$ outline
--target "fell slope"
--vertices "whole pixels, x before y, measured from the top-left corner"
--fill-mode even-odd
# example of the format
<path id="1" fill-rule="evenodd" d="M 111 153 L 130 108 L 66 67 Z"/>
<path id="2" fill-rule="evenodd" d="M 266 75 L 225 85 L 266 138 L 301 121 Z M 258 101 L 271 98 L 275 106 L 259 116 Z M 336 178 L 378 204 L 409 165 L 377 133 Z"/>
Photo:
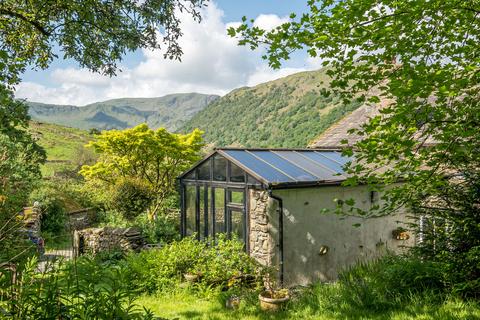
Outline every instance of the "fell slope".
<path id="1" fill-rule="evenodd" d="M 303 72 L 252 87 L 248 87 L 237 89 L 211 103 L 187 122 L 180 131 L 186 132 L 198 127 L 204 131 L 206 142 L 216 146 L 271 147 L 305 147 L 317 136 L 346 115 L 359 107 L 360 103 L 344 104 L 337 98 L 331 96 L 327 98 L 320 94 L 320 90 L 326 85 L 321 83 L 329 80 L 324 70 Z"/>
<path id="2" fill-rule="evenodd" d="M 122 129 L 134 126 L 144 122 L 153 128 L 164 127 L 171 131 L 178 129 L 189 119 L 199 111 L 206 107 L 209 103 L 218 98 L 218 96 L 193 93 L 187 93 L 185 94 L 173 94 L 156 98 L 130 98 L 116 99 L 90 104 L 82 107 L 67 105 L 59 105 L 28 102 L 29 108 L 29 113 L 33 120 L 78 128 L 86 130 L 93 128 L 102 129 Z"/>
<path id="3" fill-rule="evenodd" d="M 92 152 L 83 148 L 86 143 L 95 138 L 86 131 L 74 128 L 71 128 L 53 124 L 42 123 L 31 120 L 28 130 L 37 140 L 38 144 L 46 150 L 47 156 L 47 162 L 42 169 L 43 176 L 51 176 L 58 172 L 65 170 L 73 170 L 88 156 L 92 156 Z"/>

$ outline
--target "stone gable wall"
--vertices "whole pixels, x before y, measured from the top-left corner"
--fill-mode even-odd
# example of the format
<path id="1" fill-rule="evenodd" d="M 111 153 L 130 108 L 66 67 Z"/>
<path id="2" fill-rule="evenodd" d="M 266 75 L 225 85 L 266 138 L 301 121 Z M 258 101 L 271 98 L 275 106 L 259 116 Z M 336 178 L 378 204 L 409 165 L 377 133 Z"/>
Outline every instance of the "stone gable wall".
<path id="1" fill-rule="evenodd" d="M 275 248 L 271 234 L 268 211 L 269 207 L 269 197 L 267 192 L 262 190 L 249 190 L 250 206 L 250 210 L 249 214 L 250 220 L 250 255 L 256 259 L 261 264 L 265 266 L 271 266 Z"/>

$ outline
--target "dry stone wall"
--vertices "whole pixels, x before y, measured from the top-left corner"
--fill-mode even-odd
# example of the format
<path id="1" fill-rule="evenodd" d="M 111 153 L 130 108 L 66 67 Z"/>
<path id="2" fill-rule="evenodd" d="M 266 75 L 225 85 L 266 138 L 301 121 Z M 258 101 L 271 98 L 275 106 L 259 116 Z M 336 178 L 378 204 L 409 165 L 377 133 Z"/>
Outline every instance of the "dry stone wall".
<path id="1" fill-rule="evenodd" d="M 117 250 L 128 251 L 132 250 L 137 251 L 143 247 L 145 243 L 140 231 L 134 228 L 119 228 L 105 227 L 103 228 L 91 228 L 80 230 L 76 230 L 74 233 L 74 249 L 76 254 L 79 255 L 86 253 L 96 254 L 100 252 L 105 252 Z"/>
<path id="2" fill-rule="evenodd" d="M 68 227 L 72 230 L 79 230 L 87 228 L 90 226 L 95 214 L 94 210 L 90 209 L 80 209 L 82 210 L 73 211 L 68 213 Z"/>
<path id="3" fill-rule="evenodd" d="M 267 192 L 262 190 L 250 190 L 250 247 L 250 255 L 256 259 L 260 263 L 265 266 L 271 266 L 275 246 L 270 231 L 269 217 L 268 213 L 269 203 L 269 197 Z"/>

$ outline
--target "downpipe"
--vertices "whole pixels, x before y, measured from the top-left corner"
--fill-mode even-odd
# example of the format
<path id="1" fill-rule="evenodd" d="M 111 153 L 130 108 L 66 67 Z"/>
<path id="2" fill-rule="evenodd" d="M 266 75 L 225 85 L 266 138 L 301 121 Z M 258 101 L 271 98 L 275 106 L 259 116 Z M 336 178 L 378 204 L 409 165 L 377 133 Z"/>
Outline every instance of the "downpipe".
<path id="1" fill-rule="evenodd" d="M 280 286 L 283 287 L 284 281 L 284 241 L 283 226 L 284 222 L 283 217 L 283 200 L 280 196 L 273 195 L 273 192 L 270 188 L 268 191 L 269 198 L 270 197 L 278 202 L 279 210 L 279 221 L 278 219 L 279 227 L 279 256 L 280 260 L 279 265 L 279 278 Z"/>

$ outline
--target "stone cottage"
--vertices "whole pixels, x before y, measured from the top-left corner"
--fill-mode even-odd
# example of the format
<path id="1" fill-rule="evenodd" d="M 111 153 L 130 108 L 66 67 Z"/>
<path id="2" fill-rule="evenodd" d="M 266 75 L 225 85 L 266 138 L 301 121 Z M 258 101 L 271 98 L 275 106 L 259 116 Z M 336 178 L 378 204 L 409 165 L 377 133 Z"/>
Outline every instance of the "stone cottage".
<path id="1" fill-rule="evenodd" d="M 341 270 L 357 262 L 379 257 L 387 252 L 402 252 L 416 241 L 405 231 L 408 220 L 405 212 L 401 211 L 389 216 L 369 219 L 340 216 L 333 211 L 346 199 L 354 198 L 358 207 L 368 210 L 380 201 L 379 195 L 365 186 L 345 187 L 340 185 L 346 178 L 343 167 L 350 160 L 335 149 L 253 149 L 221 148 L 216 150 L 179 177 L 181 189 L 181 231 L 183 236 L 196 235 L 200 241 L 208 237 L 214 238 L 219 233 L 234 234 L 245 243 L 246 251 L 264 265 L 276 267 L 279 273 L 279 279 L 285 286 L 307 284 L 315 280 L 328 281 L 335 280 Z"/>

